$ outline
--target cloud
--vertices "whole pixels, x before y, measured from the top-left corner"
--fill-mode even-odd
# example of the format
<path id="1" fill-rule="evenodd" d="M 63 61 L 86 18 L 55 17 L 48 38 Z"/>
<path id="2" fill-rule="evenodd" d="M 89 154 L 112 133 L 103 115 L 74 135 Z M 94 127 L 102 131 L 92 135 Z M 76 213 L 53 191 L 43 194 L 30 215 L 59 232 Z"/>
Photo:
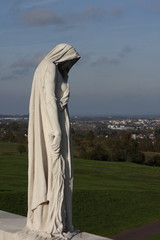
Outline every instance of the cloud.
<path id="1" fill-rule="evenodd" d="M 140 2 L 140 4 L 141 6 L 146 8 L 146 7 L 150 9 L 153 9 L 154 11 L 158 11 L 159 13 L 160 9 L 160 2 L 158 1 L 153 1 L 155 2 L 148 0 L 144 0 Z"/>
<path id="2" fill-rule="evenodd" d="M 55 26 L 63 29 L 66 28 L 66 29 L 70 28 L 74 26 L 78 23 L 83 22 L 87 23 L 89 21 L 100 21 L 103 17 L 105 14 L 105 10 L 101 8 L 91 8 L 93 7 L 83 9 L 83 11 L 75 13 L 71 12 L 66 13 L 62 15 L 58 14 L 52 10 L 50 9 L 40 7 L 38 8 L 33 8 L 28 10 L 22 11 L 18 18 L 17 19 L 17 23 L 22 24 L 24 24 L 30 26 L 42 26 L 55 25 Z"/>
<path id="3" fill-rule="evenodd" d="M 32 68 L 36 66 L 37 66 L 44 56 L 45 55 L 41 53 L 39 54 L 34 55 L 31 59 L 20 59 L 11 64 L 11 66 L 9 67 L 14 68 L 22 68 L 20 69 L 25 68 Z"/>
<path id="4" fill-rule="evenodd" d="M 123 60 L 132 50 L 132 48 L 128 46 L 123 47 L 117 54 L 116 57 L 112 58 L 105 56 L 101 56 L 95 60 L 95 61 L 91 63 L 92 66 L 101 65 L 116 65 L 120 63 L 122 62 L 120 61 L 124 61 Z"/>
<path id="5" fill-rule="evenodd" d="M 90 65 L 94 66 L 99 65 L 109 65 L 107 64 L 111 65 L 115 65 L 119 63 L 119 60 L 115 58 L 109 58 L 105 56 L 100 56 L 102 57 L 96 58 L 98 59 L 91 63 L 93 64 Z"/>
<path id="6" fill-rule="evenodd" d="M 93 52 L 88 52 L 86 53 L 80 53 L 81 58 L 80 59 L 76 64 L 77 66 L 81 66 L 85 64 L 90 64 L 91 62 L 91 58 L 93 54 Z"/>
<path id="7" fill-rule="evenodd" d="M 34 9 L 26 11 L 20 15 L 19 20 L 18 22 L 20 23 L 21 22 L 25 24 L 25 25 L 36 26 L 42 26 L 54 24 L 56 25 L 59 24 L 64 24 L 64 23 L 63 19 L 58 16 L 57 15 L 57 14 L 50 10 L 42 8 L 36 8 L 38 9 Z"/>
<path id="8" fill-rule="evenodd" d="M 120 57 L 124 57 L 128 55 L 132 50 L 132 48 L 128 46 L 126 46 L 122 48 L 118 55 Z"/>
<path id="9" fill-rule="evenodd" d="M 10 75 L 1 76 L 0 79 L 0 81 L 8 81 L 15 80 L 15 76 L 10 74 Z"/>
<path id="10" fill-rule="evenodd" d="M 91 8 L 87 8 L 82 11 L 78 13 L 69 13 L 68 16 L 70 20 L 79 21 L 94 20 L 94 21 L 97 20 L 95 21 L 102 19 L 102 18 L 105 14 L 105 10 L 101 8 L 97 8 L 89 7 Z"/>
<path id="11" fill-rule="evenodd" d="M 36 0 L 38 1 L 34 0 L 36 1 L 30 3 L 28 2 L 29 3 L 25 2 L 24 8 L 28 8 L 37 7 L 44 5 L 53 3 L 58 1 L 60 0 L 41 0 L 43 1 Z"/>
<path id="12" fill-rule="evenodd" d="M 29 1 L 15 0 L 12 5 L 10 10 L 13 12 L 15 12 L 26 9 L 29 9 L 45 5 L 50 4 L 56 2 L 61 0 L 58 0 L 35 0 L 31 2 Z"/>
<path id="13" fill-rule="evenodd" d="M 10 70 L 8 75 L 1 76 L 0 81 L 11 81 L 16 80 L 19 76 L 23 76 L 23 75 L 28 73 L 29 71 L 37 66 L 43 58 L 45 54 L 41 54 L 43 53 L 35 55 L 32 58 L 28 59 L 20 59 L 16 61 L 10 65 Z"/>
<path id="14" fill-rule="evenodd" d="M 35 66 L 34 65 L 34 61 L 32 60 L 20 59 L 22 60 L 18 60 L 11 65 L 11 68 L 25 68 L 23 67 L 28 68 Z"/>
<path id="15" fill-rule="evenodd" d="M 15 12 L 20 11 L 22 1 L 20 0 L 15 0 L 12 5 L 10 9 L 11 12 Z"/>
<path id="16" fill-rule="evenodd" d="M 111 8 L 109 12 L 110 16 L 116 17 L 120 17 L 123 13 L 123 10 L 122 9 L 117 7 L 112 7 L 114 8 Z"/>
<path id="17" fill-rule="evenodd" d="M 13 75 L 20 76 L 21 74 L 21 76 L 28 73 L 30 69 L 31 68 L 27 68 L 23 67 L 25 68 L 18 68 L 20 69 L 16 68 L 18 69 L 13 69 L 12 72 Z"/>

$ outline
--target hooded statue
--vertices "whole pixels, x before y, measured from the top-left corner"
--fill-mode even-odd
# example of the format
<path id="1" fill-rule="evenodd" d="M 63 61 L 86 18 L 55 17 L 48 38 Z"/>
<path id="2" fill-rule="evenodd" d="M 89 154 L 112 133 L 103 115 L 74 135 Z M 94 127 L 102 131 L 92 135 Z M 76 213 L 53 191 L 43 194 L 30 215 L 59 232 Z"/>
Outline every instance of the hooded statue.
<path id="1" fill-rule="evenodd" d="M 29 149 L 28 190 L 28 204 L 27 227 L 31 232 L 37 232 L 41 235 L 47 237 L 59 237 L 65 238 L 67 233 L 73 233 L 74 231 L 72 224 L 72 190 L 73 178 L 72 157 L 70 133 L 70 123 L 67 105 L 69 97 L 69 86 L 67 82 L 68 77 L 68 73 L 72 66 L 77 62 L 80 57 L 79 55 L 73 47 L 67 44 L 59 44 L 52 50 L 48 54 L 41 62 L 38 66 L 34 75 L 30 100 L 28 137 Z"/>

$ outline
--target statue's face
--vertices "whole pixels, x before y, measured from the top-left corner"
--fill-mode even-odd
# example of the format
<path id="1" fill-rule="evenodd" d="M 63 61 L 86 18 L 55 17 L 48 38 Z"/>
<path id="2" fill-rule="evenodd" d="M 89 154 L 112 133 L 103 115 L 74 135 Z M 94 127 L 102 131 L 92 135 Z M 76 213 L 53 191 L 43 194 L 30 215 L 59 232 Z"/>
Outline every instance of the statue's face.
<path id="1" fill-rule="evenodd" d="M 72 59 L 74 60 L 70 60 L 63 62 L 58 63 L 58 68 L 61 73 L 64 80 L 67 81 L 68 79 L 68 74 L 72 66 L 76 63 L 78 59 Z"/>
<path id="2" fill-rule="evenodd" d="M 74 60 L 70 60 L 63 62 L 58 63 L 58 66 L 60 70 L 67 70 L 65 71 L 69 72 L 72 66 L 76 63 L 78 59 L 72 59 Z"/>
<path id="3" fill-rule="evenodd" d="M 68 79 L 68 73 L 70 69 L 70 66 L 69 61 L 65 61 L 67 62 L 60 63 L 58 64 L 58 68 L 64 80 L 67 81 Z"/>
<path id="4" fill-rule="evenodd" d="M 64 61 L 66 62 L 59 63 L 58 66 L 59 70 L 62 71 L 69 72 L 69 71 L 73 64 L 72 61 Z"/>

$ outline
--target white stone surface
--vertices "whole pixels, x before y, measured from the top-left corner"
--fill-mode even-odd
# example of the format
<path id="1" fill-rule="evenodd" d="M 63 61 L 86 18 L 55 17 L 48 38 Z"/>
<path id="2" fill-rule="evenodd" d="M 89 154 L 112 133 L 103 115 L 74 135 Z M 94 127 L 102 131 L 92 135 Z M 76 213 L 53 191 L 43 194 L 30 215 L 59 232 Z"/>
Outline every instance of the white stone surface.
<path id="1" fill-rule="evenodd" d="M 76 50 L 71 46 L 67 44 L 59 44 L 48 53 L 40 63 L 36 69 L 33 79 L 29 110 L 28 149 L 29 162 L 28 181 L 28 206 L 27 223 L 26 227 L 31 230 L 45 235 L 46 237 L 62 235 L 66 232 L 73 232 L 72 219 L 72 203 L 73 163 L 71 142 L 70 121 L 68 110 L 68 104 L 70 92 L 68 81 L 68 73 L 71 68 L 77 61 L 80 57 Z"/>
<path id="2" fill-rule="evenodd" d="M 21 216 L 14 214 L 3 211 L 0 210 L 0 231 L 12 232 L 16 232 L 19 231 L 25 227 L 26 223 L 26 217 Z"/>
<path id="3" fill-rule="evenodd" d="M 84 232 L 82 232 L 78 234 L 71 239 L 74 240 L 111 240 L 111 239 L 103 237 L 102 237 L 92 234 Z"/>
<path id="4" fill-rule="evenodd" d="M 17 238 L 16 233 L 17 232 L 24 228 L 26 224 L 26 217 L 21 216 L 14 214 L 6 212 L 0 210 L 0 240 L 22 240 L 24 239 Z M 72 238 L 72 240 L 110 240 L 112 239 L 102 237 L 84 232 L 81 232 Z M 35 238 L 28 237 L 27 240 L 38 240 L 38 238 L 35 237 Z M 44 240 L 46 239 L 40 238 L 39 239 Z M 51 237 L 50 239 L 48 238 L 47 240 L 51 240 Z"/>

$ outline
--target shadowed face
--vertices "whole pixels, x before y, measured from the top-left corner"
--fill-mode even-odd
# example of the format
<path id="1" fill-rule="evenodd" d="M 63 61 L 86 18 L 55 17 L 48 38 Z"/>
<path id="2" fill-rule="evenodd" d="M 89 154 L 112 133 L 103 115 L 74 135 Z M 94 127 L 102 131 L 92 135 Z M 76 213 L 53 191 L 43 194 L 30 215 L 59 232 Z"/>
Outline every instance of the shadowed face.
<path id="1" fill-rule="evenodd" d="M 68 73 L 73 65 L 77 62 L 78 59 L 72 59 L 74 60 L 70 60 L 63 62 L 62 62 L 58 64 L 58 68 L 61 73 L 64 80 L 67 81 L 68 79 Z"/>
<path id="2" fill-rule="evenodd" d="M 59 70 L 63 70 L 61 71 L 66 70 L 68 73 L 69 71 L 73 65 L 77 62 L 78 59 L 72 59 L 74 60 L 70 60 L 63 62 L 58 63 L 58 66 Z"/>

